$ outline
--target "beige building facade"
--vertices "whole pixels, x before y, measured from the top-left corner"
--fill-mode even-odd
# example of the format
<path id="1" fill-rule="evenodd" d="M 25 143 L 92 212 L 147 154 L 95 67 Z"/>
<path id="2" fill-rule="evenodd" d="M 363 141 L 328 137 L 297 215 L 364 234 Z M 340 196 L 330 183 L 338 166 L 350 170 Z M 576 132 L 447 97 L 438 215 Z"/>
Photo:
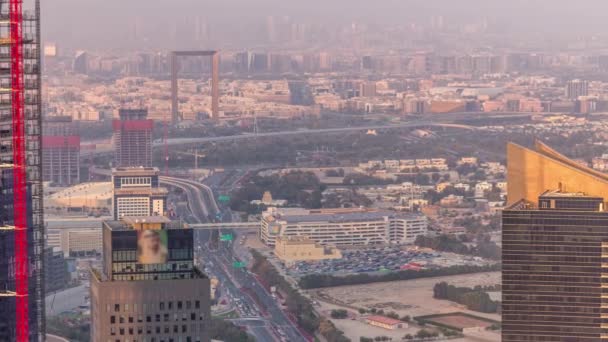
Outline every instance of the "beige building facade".
<path id="1" fill-rule="evenodd" d="M 323 246 L 306 237 L 300 236 L 293 236 L 289 237 L 280 237 L 276 239 L 275 250 L 274 252 L 277 257 L 284 262 L 291 263 L 298 261 L 310 261 L 332 259 L 339 259 L 343 257 L 340 250 L 332 246 Z"/>

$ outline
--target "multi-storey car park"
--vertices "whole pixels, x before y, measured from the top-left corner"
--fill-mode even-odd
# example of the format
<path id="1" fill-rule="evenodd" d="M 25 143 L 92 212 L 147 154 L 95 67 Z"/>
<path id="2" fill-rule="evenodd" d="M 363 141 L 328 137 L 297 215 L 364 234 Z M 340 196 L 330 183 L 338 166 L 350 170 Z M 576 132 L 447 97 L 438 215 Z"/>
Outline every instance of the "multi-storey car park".
<path id="1" fill-rule="evenodd" d="M 277 237 L 298 236 L 305 236 L 318 243 L 338 246 L 380 244 L 389 242 L 398 243 L 413 242 L 418 235 L 426 234 L 428 222 L 425 216 L 420 214 L 404 214 L 381 210 L 361 209 L 330 209 L 310 210 L 299 208 L 269 208 L 263 215 L 260 230 L 260 239 L 269 246 L 274 246 Z"/>

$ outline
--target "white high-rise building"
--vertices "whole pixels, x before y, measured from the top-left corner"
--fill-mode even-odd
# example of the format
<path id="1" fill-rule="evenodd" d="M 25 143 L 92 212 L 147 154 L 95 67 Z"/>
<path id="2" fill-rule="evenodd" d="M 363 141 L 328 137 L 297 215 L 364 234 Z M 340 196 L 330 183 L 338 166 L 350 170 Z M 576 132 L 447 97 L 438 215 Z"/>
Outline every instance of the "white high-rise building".
<path id="1" fill-rule="evenodd" d="M 114 190 L 114 194 L 112 198 L 112 210 L 114 219 L 116 220 L 127 217 L 164 216 L 166 211 L 166 202 L 167 190 L 159 186 L 159 169 L 152 167 L 120 167 L 112 170 L 112 182 Z"/>

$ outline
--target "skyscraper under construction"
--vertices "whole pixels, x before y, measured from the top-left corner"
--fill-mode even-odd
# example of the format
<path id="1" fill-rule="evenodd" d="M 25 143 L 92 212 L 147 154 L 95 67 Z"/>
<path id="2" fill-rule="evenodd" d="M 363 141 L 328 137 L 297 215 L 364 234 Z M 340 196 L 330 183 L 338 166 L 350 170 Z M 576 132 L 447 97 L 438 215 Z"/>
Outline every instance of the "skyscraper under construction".
<path id="1" fill-rule="evenodd" d="M 23 0 L 0 0 L 0 277 L 0 341 L 43 341 L 45 328 L 44 317 L 43 255 L 44 249 L 44 236 L 41 173 L 41 109 L 40 94 L 41 90 L 40 57 L 40 0 L 31 0 L 31 9 L 24 11 Z"/>

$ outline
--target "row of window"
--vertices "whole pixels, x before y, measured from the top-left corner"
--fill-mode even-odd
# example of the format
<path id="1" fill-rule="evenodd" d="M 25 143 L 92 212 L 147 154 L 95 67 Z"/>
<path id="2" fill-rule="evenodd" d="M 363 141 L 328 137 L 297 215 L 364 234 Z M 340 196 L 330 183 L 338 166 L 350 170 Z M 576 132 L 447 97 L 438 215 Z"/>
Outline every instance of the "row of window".
<path id="1" fill-rule="evenodd" d="M 123 340 L 119 339 L 108 339 L 107 342 L 201 342 L 201 337 L 199 336 L 193 338 L 193 337 L 188 336 L 184 338 L 180 337 L 176 338 L 178 339 L 170 338 L 164 338 L 148 337 L 144 337 L 138 340 L 137 338 L 131 339 L 127 338 Z"/>
<path id="2" fill-rule="evenodd" d="M 144 315 L 138 315 L 137 317 L 131 316 L 127 317 L 123 315 L 118 316 L 112 315 L 110 318 L 110 324 L 140 323 L 144 323 Z M 171 321 L 171 317 L 169 313 L 164 313 L 161 318 L 161 314 L 149 315 L 145 315 L 145 322 L 149 323 L 153 322 L 167 322 Z M 193 321 L 197 321 L 197 316 L 195 312 L 190 312 L 190 314 L 184 313 L 181 314 L 173 313 L 172 321 L 186 321 L 188 320 Z M 198 320 L 204 320 L 204 314 L 200 314 L 198 317 Z M 182 308 L 181 301 L 179 301 L 180 306 L 179 310 L 183 309 Z M 189 301 L 186 303 L 191 304 L 191 302 Z M 162 308 L 165 305 L 161 305 Z"/>
<path id="3" fill-rule="evenodd" d="M 190 272 L 173 272 L 169 273 L 154 273 L 132 274 L 122 274 L 113 275 L 112 279 L 116 281 L 125 281 L 148 280 L 161 280 L 184 279 L 193 279 L 194 275 Z"/>
<path id="4" fill-rule="evenodd" d="M 137 249 L 131 250 L 112 250 L 112 261 L 129 261 L 133 262 L 138 260 Z M 172 248 L 168 251 L 169 253 L 168 258 L 171 260 L 191 260 L 193 257 L 193 250 L 190 248 Z"/>
<path id="5" fill-rule="evenodd" d="M 130 185 L 140 186 L 143 185 L 151 185 L 151 177 L 121 177 L 120 180 L 121 186 Z"/>
<path id="6" fill-rule="evenodd" d="M 162 264 L 144 264 L 133 262 L 118 262 L 112 263 L 112 273 L 152 272 L 156 272 L 181 271 L 189 271 L 193 269 L 193 261 L 173 261 Z"/>
<path id="7" fill-rule="evenodd" d="M 138 306 L 137 302 L 132 305 L 128 303 L 123 304 L 115 303 L 113 306 L 113 312 L 121 312 L 121 308 L 125 312 L 138 312 L 138 309 L 142 309 L 143 313 L 149 310 L 164 310 L 166 302 L 168 308 L 169 306 L 173 307 L 173 301 L 170 301 L 164 302 L 164 301 L 157 304 L 149 304 L 145 303 Z M 176 306 L 182 306 L 188 309 L 192 307 L 195 309 L 201 309 L 201 304 L 200 300 L 196 300 L 192 301 L 188 300 L 186 301 L 176 301 Z M 109 303 L 106 306 L 106 312 L 110 312 L 112 307 Z"/>

